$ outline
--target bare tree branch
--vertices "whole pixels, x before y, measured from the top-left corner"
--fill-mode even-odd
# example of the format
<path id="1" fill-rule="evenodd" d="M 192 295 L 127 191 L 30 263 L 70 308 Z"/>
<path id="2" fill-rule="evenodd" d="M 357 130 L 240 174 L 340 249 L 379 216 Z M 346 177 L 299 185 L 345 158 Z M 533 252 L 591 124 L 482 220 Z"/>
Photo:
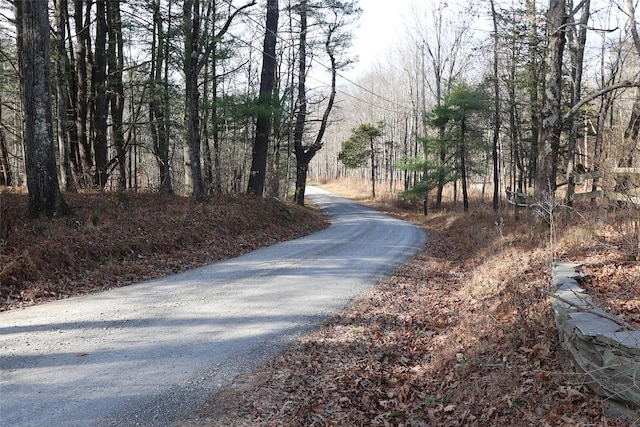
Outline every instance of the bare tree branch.
<path id="1" fill-rule="evenodd" d="M 633 329 L 631 326 L 622 320 L 617 318 L 616 317 L 605 312 L 599 312 L 587 307 L 580 306 L 558 295 L 548 291 L 541 289 L 541 292 L 546 295 L 556 299 L 562 302 L 575 308 L 577 311 L 589 313 L 606 319 L 611 321 L 621 326 L 629 329 Z"/>
<path id="2" fill-rule="evenodd" d="M 640 87 L 640 82 L 634 82 L 626 80 L 610 86 L 604 88 L 587 96 L 573 106 L 571 108 L 562 118 L 563 122 L 570 120 L 578 111 L 581 107 L 595 99 L 610 92 L 623 88 L 636 87 Z"/>

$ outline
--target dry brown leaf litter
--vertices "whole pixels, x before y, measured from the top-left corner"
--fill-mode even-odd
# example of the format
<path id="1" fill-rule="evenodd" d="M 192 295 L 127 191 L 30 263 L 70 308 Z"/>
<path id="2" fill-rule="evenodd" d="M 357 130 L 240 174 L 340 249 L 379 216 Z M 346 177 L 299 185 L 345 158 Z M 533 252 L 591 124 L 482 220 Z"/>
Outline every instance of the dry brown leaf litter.
<path id="1" fill-rule="evenodd" d="M 66 194 L 66 200 L 72 208 L 72 215 L 53 220 L 26 218 L 26 194 L 0 193 L 0 207 L 6 208 L 11 225 L 7 238 L 0 241 L 0 311 L 60 298 L 112 288 L 183 271 L 251 251 L 257 248 L 298 237 L 327 226 L 323 216 L 316 210 L 283 203 L 273 199 L 259 200 L 250 196 L 220 195 L 202 203 L 181 196 L 164 194 L 96 193 Z"/>
<path id="2" fill-rule="evenodd" d="M 488 214 L 436 214 L 427 220 L 411 215 L 403 215 L 423 225 L 430 236 L 425 249 L 383 283 L 363 296 L 342 313 L 257 371 L 239 378 L 235 384 L 203 407 L 186 425 L 227 426 L 519 426 L 626 426 L 628 422 L 606 418 L 602 413 L 608 404 L 597 398 L 565 364 L 566 356 L 559 346 L 555 327 L 551 319 L 548 298 L 539 292 L 549 284 L 547 235 L 535 232 L 531 226 Z M 563 255 L 580 255 L 581 245 L 568 246 Z"/>
<path id="3" fill-rule="evenodd" d="M 259 425 L 282 426 L 342 425 L 445 426 L 463 425 L 564 426 L 619 426 L 628 424 L 603 417 L 602 410 L 608 404 L 596 399 L 566 367 L 549 314 L 548 301 L 538 290 L 547 286 L 548 236 L 534 232 L 527 222 L 513 223 L 505 211 L 498 218 L 492 214 L 433 213 L 428 220 L 407 211 L 394 213 L 423 225 L 429 233 L 428 246 L 395 274 L 335 318 L 257 371 L 243 376 L 191 418 L 185 425 Z M 84 194 L 67 196 L 75 210 L 72 216 L 52 221 L 23 219 L 27 201 L 23 195 L 3 193 L 0 202 L 10 210 L 12 224 L 8 238 L 0 243 L 0 282 L 3 310 L 126 284 L 190 268 L 319 229 L 325 225 L 318 213 L 269 200 L 264 202 L 242 196 L 222 196 L 202 205 L 178 196 L 122 194 Z M 584 238 L 560 241 L 559 258 L 584 262 L 591 280 L 586 285 L 613 311 L 638 322 L 638 266 L 629 257 L 615 230 L 602 227 L 586 232 Z"/>

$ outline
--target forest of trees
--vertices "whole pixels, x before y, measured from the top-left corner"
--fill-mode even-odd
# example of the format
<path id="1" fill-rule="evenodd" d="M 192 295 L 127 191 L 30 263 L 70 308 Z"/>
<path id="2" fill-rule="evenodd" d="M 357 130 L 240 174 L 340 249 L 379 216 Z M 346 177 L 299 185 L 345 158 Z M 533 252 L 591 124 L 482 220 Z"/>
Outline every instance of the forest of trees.
<path id="1" fill-rule="evenodd" d="M 540 197 L 574 195 L 576 176 L 591 172 L 584 191 L 601 190 L 632 191 L 637 164 L 640 103 L 638 78 L 640 51 L 635 0 L 560 0 L 513 2 L 491 0 L 414 2 L 412 13 L 405 18 L 402 38 L 366 73 L 347 78 L 346 74 L 359 53 L 351 49 L 352 33 L 361 14 L 357 0 L 120 0 L 0 0 L 3 23 L 0 27 L 0 185 L 29 188 L 30 214 L 56 216 L 65 210 L 64 193 L 85 189 L 166 191 L 206 198 L 208 194 L 249 192 L 260 196 L 291 197 L 302 205 L 307 177 L 321 181 L 350 175 L 407 197 L 422 199 L 427 192 L 438 206 L 449 196 L 469 207 L 469 192 L 473 187 L 492 194 L 494 208 L 498 210 L 507 189 Z M 368 130 L 375 131 L 359 153 L 345 152 Z M 613 173 L 623 167 L 630 174 Z M 390 35 L 400 29 L 386 28 Z"/>
<path id="2" fill-rule="evenodd" d="M 428 189 L 432 203 L 438 206 L 445 200 L 459 201 L 468 210 L 467 190 L 472 188 L 491 198 L 495 209 L 505 205 L 505 189 L 542 199 L 556 196 L 570 204 L 579 180 L 579 192 L 625 190 L 632 198 L 638 170 L 638 77 L 640 53 L 637 49 L 636 0 L 585 1 L 503 2 L 496 0 L 467 2 L 416 2 L 413 13 L 407 18 L 403 44 L 380 60 L 379 65 L 344 90 L 342 109 L 346 119 L 337 126 L 341 133 L 335 144 L 327 147 L 314 164 L 315 178 L 320 180 L 349 174 L 369 181 L 371 163 L 380 169 L 375 175 L 392 191 L 405 191 L 406 196 L 422 199 Z M 378 138 L 377 159 L 354 172 L 335 160 L 360 124 L 381 122 L 386 124 L 382 138 Z"/>

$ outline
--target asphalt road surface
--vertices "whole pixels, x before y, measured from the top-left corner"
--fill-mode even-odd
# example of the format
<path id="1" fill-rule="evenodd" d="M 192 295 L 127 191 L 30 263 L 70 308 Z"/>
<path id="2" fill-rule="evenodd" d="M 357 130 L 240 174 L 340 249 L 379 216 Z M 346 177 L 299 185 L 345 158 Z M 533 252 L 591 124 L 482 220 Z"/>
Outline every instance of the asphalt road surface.
<path id="1" fill-rule="evenodd" d="M 297 240 L 262 249 L 243 256 L 176 275 L 96 294 L 0 313 L 0 426 L 165 426 L 177 422 L 233 381 L 235 376 L 265 362 L 292 341 L 342 309 L 359 294 L 376 284 L 423 245 L 426 239 L 423 230 L 310 186 L 306 196 L 329 214 L 332 224 L 328 229 Z"/>

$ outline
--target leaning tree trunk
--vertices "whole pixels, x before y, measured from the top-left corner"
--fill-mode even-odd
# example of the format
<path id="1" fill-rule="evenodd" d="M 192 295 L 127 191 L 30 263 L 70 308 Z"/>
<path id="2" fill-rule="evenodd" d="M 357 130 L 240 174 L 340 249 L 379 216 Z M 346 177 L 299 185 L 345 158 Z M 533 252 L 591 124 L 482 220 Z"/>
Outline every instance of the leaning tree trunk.
<path id="1" fill-rule="evenodd" d="M 43 213 L 50 217 L 54 217 L 64 213 L 66 206 L 59 189 L 58 183 L 53 136 L 50 67 L 48 4 L 40 0 L 25 0 L 15 2 L 18 52 L 21 78 L 21 90 L 24 113 L 24 140 L 27 183 L 29 195 L 29 215 L 35 217 Z"/>

